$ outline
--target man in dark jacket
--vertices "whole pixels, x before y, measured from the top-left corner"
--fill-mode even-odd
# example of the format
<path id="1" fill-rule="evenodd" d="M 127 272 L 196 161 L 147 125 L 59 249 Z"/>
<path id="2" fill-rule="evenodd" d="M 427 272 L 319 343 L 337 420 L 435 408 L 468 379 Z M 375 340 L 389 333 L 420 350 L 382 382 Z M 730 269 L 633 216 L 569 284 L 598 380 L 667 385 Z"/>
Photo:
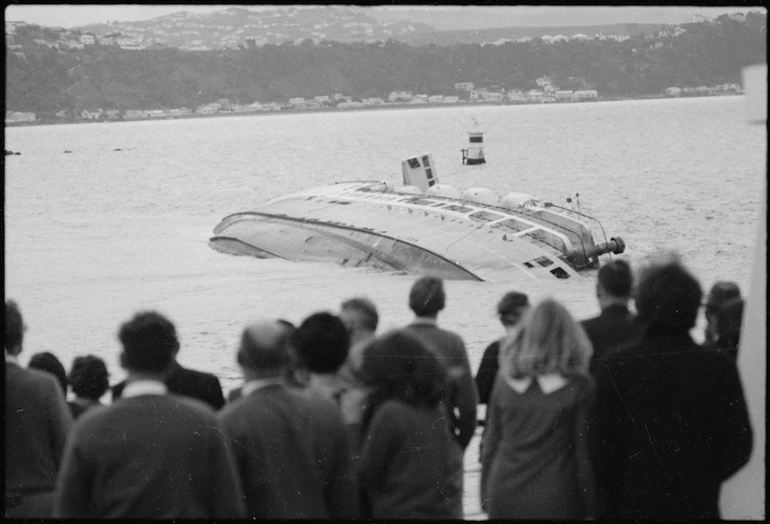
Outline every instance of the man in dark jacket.
<path id="1" fill-rule="evenodd" d="M 220 409 L 225 403 L 220 382 L 215 375 L 182 367 L 176 360 L 179 349 L 179 344 L 177 340 L 174 355 L 174 361 L 165 379 L 165 383 L 170 393 L 190 397 L 201 401 L 207 404 L 215 411 Z M 121 397 L 126 382 L 124 381 L 113 386 L 112 391 L 113 401 Z"/>
<path id="2" fill-rule="evenodd" d="M 351 519 L 358 516 L 357 492 L 344 423 L 335 403 L 309 388 L 297 388 L 288 384 L 284 371 L 289 359 L 287 351 L 288 331 L 279 321 L 265 320 L 254 323 L 244 330 L 236 359 L 243 372 L 245 380 L 240 397 L 226 406 L 217 416 L 223 431 L 232 444 L 244 488 L 248 518 L 253 519 Z"/>
<path id="3" fill-rule="evenodd" d="M 606 518 L 683 520 L 682 519 L 719 519 L 718 501 L 721 484 L 748 462 L 752 446 L 752 435 L 746 405 L 736 367 L 719 352 L 704 350 L 692 340 L 688 332 L 695 324 L 702 296 L 700 284 L 678 261 L 669 261 L 652 266 L 641 275 L 636 301 L 638 314 L 648 324 L 642 338 L 612 352 L 600 368 L 597 377 L 597 480 L 607 503 L 602 516 Z"/>
<path id="4" fill-rule="evenodd" d="M 121 326 L 119 336 L 123 349 L 119 360 L 129 374 L 123 397 L 108 407 L 91 410 L 79 418 L 67 440 L 56 489 L 55 516 L 72 519 L 94 518 L 169 519 L 221 519 L 246 517 L 242 488 L 232 452 L 217 423 L 214 412 L 202 402 L 179 395 L 169 394 L 164 378 L 173 363 L 176 346 L 175 328 L 167 319 L 154 312 L 142 312 Z"/>
<path id="5" fill-rule="evenodd" d="M 458 334 L 438 327 L 437 316 L 445 306 L 445 295 L 442 278 L 426 276 L 418 279 L 412 286 L 409 296 L 409 306 L 415 314 L 415 318 L 405 329 L 415 336 L 437 356 L 447 371 L 448 377 L 447 393 L 444 398 L 449 420 L 449 428 L 460 446 L 465 450 L 473 436 L 477 423 L 476 415 L 478 398 L 475 382 L 471 371 L 467 351 L 463 340 Z"/>
<path id="6" fill-rule="evenodd" d="M 50 518 L 52 514 L 55 481 L 68 432 L 72 425 L 72 420 L 59 384 L 53 375 L 36 369 L 24 369 L 19 364 L 18 356 L 22 349 L 25 326 L 17 304 L 10 299 L 5 305 L 5 488 L 4 518 Z"/>
<path id="7" fill-rule="evenodd" d="M 642 323 L 629 311 L 628 304 L 630 300 L 633 281 L 632 273 L 629 265 L 625 260 L 617 259 L 601 267 L 597 275 L 596 294 L 601 310 L 600 315 L 583 321 L 582 324 L 593 346 L 593 353 L 590 365 L 590 372 L 595 375 L 598 363 L 603 360 L 611 349 L 640 335 Z"/>

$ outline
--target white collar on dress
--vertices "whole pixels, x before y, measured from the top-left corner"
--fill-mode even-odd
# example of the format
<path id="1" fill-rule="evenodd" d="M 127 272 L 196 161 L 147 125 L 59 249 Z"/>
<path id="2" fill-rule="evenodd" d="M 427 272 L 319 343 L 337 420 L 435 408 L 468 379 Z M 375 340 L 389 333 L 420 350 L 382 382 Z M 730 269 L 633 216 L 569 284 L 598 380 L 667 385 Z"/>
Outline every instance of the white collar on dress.
<path id="1" fill-rule="evenodd" d="M 271 385 L 283 383 L 283 379 L 279 377 L 273 377 L 269 378 L 256 379 L 246 382 L 242 388 L 242 396 L 245 397 L 258 390 Z"/>
<path id="2" fill-rule="evenodd" d="M 18 358 L 18 355 L 13 355 L 7 352 L 7 349 L 5 352 L 5 362 L 8 363 L 16 364 L 16 365 L 20 366 Z"/>
<path id="3" fill-rule="evenodd" d="M 127 398 L 145 395 L 163 395 L 167 394 L 168 390 L 165 384 L 159 381 L 144 379 L 142 380 L 138 380 L 127 383 L 122 393 L 122 397 Z"/>
<path id="4" fill-rule="evenodd" d="M 569 381 L 564 377 L 562 375 L 553 373 L 554 374 L 538 375 L 536 379 L 542 392 L 547 395 L 560 389 L 566 385 Z M 504 374 L 504 378 L 507 384 L 514 389 L 517 393 L 522 394 L 525 392 L 532 382 L 532 377 L 527 377 L 520 379 L 514 379 Z"/>

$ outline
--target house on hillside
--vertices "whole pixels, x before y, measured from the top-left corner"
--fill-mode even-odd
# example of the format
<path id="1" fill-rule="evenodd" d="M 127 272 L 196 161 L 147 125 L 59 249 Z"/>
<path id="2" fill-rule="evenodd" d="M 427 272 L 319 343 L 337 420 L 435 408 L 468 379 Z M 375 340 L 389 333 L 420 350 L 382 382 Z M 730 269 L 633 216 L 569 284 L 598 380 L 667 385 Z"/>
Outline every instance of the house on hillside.
<path id="1" fill-rule="evenodd" d="M 544 96 L 544 92 L 540 90 L 534 90 L 534 89 L 527 92 L 526 97 L 528 102 L 536 102 L 540 101 L 543 97 Z"/>
<path id="2" fill-rule="evenodd" d="M 80 118 L 86 120 L 94 120 L 99 119 L 102 113 L 102 109 L 101 108 L 94 111 L 86 110 L 82 110 L 80 114 Z"/>
<path id="3" fill-rule="evenodd" d="M 558 101 L 571 101 L 573 96 L 573 91 L 571 90 L 558 90 L 553 93 L 554 98 Z"/>
<path id="4" fill-rule="evenodd" d="M 454 86 L 455 90 L 460 91 L 464 91 L 469 92 L 473 90 L 474 88 L 474 83 L 472 82 L 459 82 L 454 84 Z"/>
<path id="5" fill-rule="evenodd" d="M 5 116 L 5 124 L 24 123 L 32 122 L 36 121 L 36 113 L 32 112 L 26 112 L 6 111 Z"/>
<path id="6" fill-rule="evenodd" d="M 442 95 L 430 95 L 428 98 L 428 103 L 443 103 L 444 101 L 444 96 Z"/>
<path id="7" fill-rule="evenodd" d="M 665 94 L 670 97 L 680 97 L 682 94 L 682 89 L 678 87 L 669 87 L 664 90 Z"/>
<path id="8" fill-rule="evenodd" d="M 96 36 L 93 34 L 87 33 L 80 36 L 80 42 L 85 45 L 94 45 L 96 42 Z"/>
<path id="9" fill-rule="evenodd" d="M 575 101 L 594 100 L 598 98 L 598 91 L 594 90 L 575 90 L 571 98 Z"/>
<path id="10" fill-rule="evenodd" d="M 392 91 L 388 96 L 388 102 L 409 102 L 412 98 L 412 91 Z"/>

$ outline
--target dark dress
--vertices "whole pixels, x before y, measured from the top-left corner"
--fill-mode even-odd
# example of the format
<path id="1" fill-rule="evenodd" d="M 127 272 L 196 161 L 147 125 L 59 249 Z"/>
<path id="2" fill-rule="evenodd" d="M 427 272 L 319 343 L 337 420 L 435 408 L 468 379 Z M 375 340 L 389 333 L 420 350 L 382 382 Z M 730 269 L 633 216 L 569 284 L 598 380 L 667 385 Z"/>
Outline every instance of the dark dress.
<path id="1" fill-rule="evenodd" d="M 719 519 L 718 502 L 721 483 L 744 465 L 750 458 L 752 435 L 746 406 L 736 366 L 719 352 L 703 349 L 692 340 L 687 332 L 671 332 L 661 328 L 649 328 L 640 341 L 611 354 L 597 376 L 597 423 L 600 438 L 596 440 L 597 478 L 609 503 L 601 516 L 630 519 Z"/>
<path id="2" fill-rule="evenodd" d="M 367 429 L 359 464 L 360 484 L 372 511 L 367 517 L 378 519 L 422 518 L 441 519 L 462 519 L 463 472 L 462 451 L 443 422 L 446 415 L 442 405 L 432 409 L 413 407 L 397 400 L 388 400 L 377 409 Z"/>
<path id="3" fill-rule="evenodd" d="M 484 436 L 482 463 L 482 505 L 486 507 L 490 519 L 576 519 L 594 516 L 594 483 L 589 451 L 588 433 L 595 386 L 589 377 L 577 377 L 569 379 L 566 385 L 545 395 L 537 381 L 533 379 L 524 393 L 518 393 L 502 376 L 498 376 L 489 406 L 488 426 Z"/>

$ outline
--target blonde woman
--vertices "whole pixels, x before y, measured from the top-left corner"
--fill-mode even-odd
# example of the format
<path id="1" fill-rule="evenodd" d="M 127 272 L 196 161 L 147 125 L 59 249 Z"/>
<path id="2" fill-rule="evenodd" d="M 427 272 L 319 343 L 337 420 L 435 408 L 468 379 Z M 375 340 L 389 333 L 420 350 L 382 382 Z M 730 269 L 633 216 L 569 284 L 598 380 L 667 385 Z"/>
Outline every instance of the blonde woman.
<path id="1" fill-rule="evenodd" d="M 572 317 L 566 308 L 552 299 L 545 299 L 525 315 L 521 329 L 503 342 L 500 354 L 500 369 L 488 407 L 488 426 L 483 437 L 481 502 L 491 519 L 574 519 L 595 517 L 595 489 L 589 453 L 588 428 L 595 387 L 587 370 L 593 349 L 582 327 Z"/>

